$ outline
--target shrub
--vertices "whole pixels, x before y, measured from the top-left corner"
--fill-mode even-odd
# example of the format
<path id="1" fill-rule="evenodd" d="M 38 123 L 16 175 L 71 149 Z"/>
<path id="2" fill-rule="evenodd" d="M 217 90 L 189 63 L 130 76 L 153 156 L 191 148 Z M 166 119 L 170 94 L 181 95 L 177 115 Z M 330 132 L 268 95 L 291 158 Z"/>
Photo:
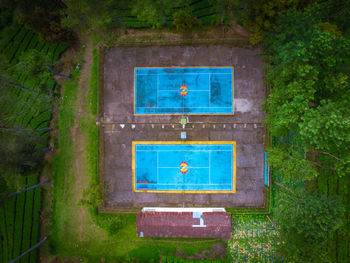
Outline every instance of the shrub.
<path id="1" fill-rule="evenodd" d="M 20 10 L 17 15 L 17 18 L 20 23 L 25 25 L 29 29 L 33 30 L 38 33 L 41 38 L 46 41 L 55 42 L 62 42 L 66 43 L 75 40 L 76 38 L 73 31 L 61 25 L 60 20 L 61 20 L 61 16 L 59 12 L 46 10 L 40 7 L 35 7 L 34 11 L 29 13 L 25 10 Z"/>
<path id="2" fill-rule="evenodd" d="M 107 222 L 107 226 L 106 228 L 107 232 L 109 235 L 113 235 L 117 234 L 122 227 L 122 221 L 120 217 L 116 215 L 116 216 L 111 217 Z"/>
<path id="3" fill-rule="evenodd" d="M 198 23 L 198 21 L 196 17 L 192 17 L 190 13 L 187 11 L 185 10 L 181 10 L 173 14 L 173 23 L 178 31 L 185 31 L 191 29 L 192 27 L 193 26 Z"/>
<path id="4" fill-rule="evenodd" d="M 91 182 L 88 187 L 88 188 L 83 190 L 82 197 L 82 199 L 78 202 L 78 206 L 79 205 L 90 207 L 96 207 L 102 203 L 103 199 L 104 191 L 101 186 L 98 182 Z"/>

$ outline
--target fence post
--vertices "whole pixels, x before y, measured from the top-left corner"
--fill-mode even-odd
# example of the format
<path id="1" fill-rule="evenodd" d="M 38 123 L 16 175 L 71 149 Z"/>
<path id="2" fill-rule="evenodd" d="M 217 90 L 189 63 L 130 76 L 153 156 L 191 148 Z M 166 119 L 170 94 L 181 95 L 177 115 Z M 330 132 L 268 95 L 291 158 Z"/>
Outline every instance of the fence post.
<path id="1" fill-rule="evenodd" d="M 24 256 L 36 249 L 36 248 L 40 246 L 45 242 L 47 241 L 47 237 L 45 236 L 42 240 L 35 245 L 29 249 L 13 260 L 8 262 L 9 263 L 13 263 L 17 261 L 23 257 Z"/>

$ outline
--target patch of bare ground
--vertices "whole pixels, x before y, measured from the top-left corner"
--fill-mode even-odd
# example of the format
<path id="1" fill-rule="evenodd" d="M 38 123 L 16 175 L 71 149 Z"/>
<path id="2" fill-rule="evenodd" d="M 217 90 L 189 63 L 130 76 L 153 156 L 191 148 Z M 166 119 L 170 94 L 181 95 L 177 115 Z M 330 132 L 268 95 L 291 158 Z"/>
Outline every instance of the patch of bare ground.
<path id="1" fill-rule="evenodd" d="M 125 32 L 120 35 L 117 42 L 121 42 L 131 40 L 134 42 L 143 41 L 148 41 L 152 42 L 161 41 L 177 42 L 186 40 L 190 40 L 195 42 L 197 40 L 225 40 L 236 39 L 248 41 L 249 39 L 249 31 L 234 21 L 230 26 L 204 26 L 200 29 L 194 30 L 187 32 L 177 32 L 173 30 L 165 30 L 143 29 L 142 30 L 136 29 L 129 29 Z"/>
<path id="2" fill-rule="evenodd" d="M 89 84 L 92 61 L 92 41 L 90 39 L 85 43 L 86 47 L 83 58 L 84 62 L 81 69 L 81 75 L 79 83 L 75 112 L 75 122 L 70 132 L 72 137 L 74 156 L 74 162 L 71 174 L 74 174 L 75 183 L 72 190 L 73 203 L 77 203 L 81 198 L 82 189 L 86 188 L 88 183 L 86 168 L 86 162 L 87 158 L 85 134 L 80 131 L 81 124 L 88 114 L 85 110 L 87 106 L 86 96 L 90 88 Z M 80 41 L 77 41 L 74 45 L 70 47 L 64 52 L 56 65 L 56 69 L 65 74 L 69 74 L 77 62 L 77 58 L 80 52 Z M 40 236 L 42 237 L 48 234 L 50 225 L 50 216 L 52 204 L 51 188 L 48 184 L 44 186 L 43 197 L 43 202 L 41 214 Z M 59 138 L 59 130 L 57 126 L 59 110 L 59 103 L 55 102 L 53 106 L 53 117 L 49 127 L 53 129 L 50 133 L 50 147 L 54 148 L 55 144 L 60 145 Z M 86 208 L 81 206 L 77 206 L 76 215 L 76 225 L 78 228 L 79 241 L 83 241 L 83 228 L 85 220 L 90 220 L 86 216 Z M 56 257 L 47 257 L 47 251 L 41 249 L 40 254 L 44 257 L 40 257 L 40 262 L 50 263 L 57 262 L 81 262 L 81 258 L 70 258 L 68 259 Z M 50 165 L 44 168 L 40 181 L 51 176 Z M 59 150 L 59 148 L 45 154 L 45 159 L 50 163 L 53 157 Z M 58 85 L 64 86 L 65 78 L 54 76 Z M 64 88 L 60 88 L 60 96 L 62 97 Z M 57 139 L 57 143 L 53 142 Z"/>
<path id="3" fill-rule="evenodd" d="M 75 116 L 75 120 L 72 132 L 73 147 L 74 157 L 75 162 L 74 165 L 74 171 L 75 181 L 74 188 L 72 191 L 73 197 L 77 203 L 82 197 L 81 195 L 82 189 L 86 189 L 88 180 L 83 179 L 88 176 L 87 169 L 88 165 L 86 164 L 87 156 L 86 147 L 87 149 L 85 134 L 79 131 L 83 120 L 82 116 L 86 117 L 84 116 L 88 113 L 85 112 L 87 102 L 86 98 L 90 88 L 89 84 L 91 68 L 92 64 L 92 41 L 89 39 L 86 44 L 86 49 L 83 57 L 84 63 L 81 70 L 81 75 L 78 90 Z M 80 242 L 82 240 L 83 228 L 85 217 L 86 211 L 86 207 L 79 206 L 77 212 L 79 224 L 79 229 L 78 233 Z"/>

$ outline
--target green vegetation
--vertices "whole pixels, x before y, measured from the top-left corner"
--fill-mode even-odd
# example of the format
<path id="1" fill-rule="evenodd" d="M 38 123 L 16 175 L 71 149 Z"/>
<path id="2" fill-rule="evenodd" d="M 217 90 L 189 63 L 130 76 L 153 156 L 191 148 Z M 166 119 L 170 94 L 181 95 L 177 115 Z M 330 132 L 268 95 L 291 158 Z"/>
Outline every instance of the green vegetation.
<path id="1" fill-rule="evenodd" d="M 9 75 L 4 67 L 1 73 L 1 86 L 0 101 L 2 130 L 0 131 L 1 151 L 1 161 L 0 190 L 1 194 L 0 207 L 0 262 L 6 262 L 15 258 L 34 245 L 39 241 L 39 220 L 41 205 L 41 188 L 39 187 L 10 198 L 5 197 L 11 193 L 37 184 L 40 165 L 42 158 L 41 150 L 47 148 L 48 138 L 47 130 L 51 116 L 51 100 L 42 94 L 35 81 L 30 75 L 18 72 Z M 7 61 L 8 65 L 15 65 L 23 52 L 32 49 L 44 52 L 52 61 L 57 60 L 60 55 L 68 46 L 39 41 L 38 35 L 15 23 L 2 29 L 0 33 L 0 53 L 4 55 L 3 60 Z M 24 257 L 20 262 L 37 262 L 37 252 L 34 251 Z M 53 91 L 55 82 L 47 78 L 44 85 Z M 13 83 L 5 83 L 9 80 Z M 24 173 L 27 177 L 21 177 Z M 36 132 L 32 130 L 43 130 Z"/>
<path id="2" fill-rule="evenodd" d="M 334 233 L 342 224 L 342 218 L 344 214 L 344 209 L 336 198 L 327 198 L 326 196 L 304 190 L 297 194 L 289 193 L 283 195 L 280 201 L 284 205 L 277 207 L 275 217 L 279 227 L 280 234 L 282 238 L 281 250 L 287 261 L 306 262 L 304 261 L 318 262 L 328 257 L 327 253 L 324 249 L 329 235 Z"/>
<path id="3" fill-rule="evenodd" d="M 350 2 L 346 0 L 292 0 L 278 1 L 204 0 L 106 1 L 102 4 L 97 0 L 27 1 L 0 1 L 1 18 L 0 23 L 0 112 L 0 262 L 7 262 L 38 243 L 42 188 L 38 188 L 7 198 L 10 193 L 37 184 L 43 164 L 43 155 L 47 151 L 53 103 L 58 103 L 55 81 L 52 77 L 54 63 L 68 46 L 61 42 L 72 44 L 77 35 L 92 36 L 97 44 L 112 44 L 124 42 L 117 37 L 131 29 L 156 28 L 163 30 L 187 32 L 203 25 L 223 25 L 223 30 L 229 29 L 237 22 L 249 29 L 251 44 L 262 43 L 265 49 L 266 83 L 270 91 L 263 108 L 267 111 L 265 123 L 274 142 L 268 146 L 269 163 L 272 167 L 272 185 L 266 189 L 267 203 L 263 208 L 231 209 L 233 224 L 232 238 L 228 243 L 230 255 L 227 260 L 236 262 L 346 262 L 349 257 L 349 221 L 350 201 L 348 196 L 350 172 L 350 78 L 349 74 L 350 60 Z M 191 258 L 197 253 L 209 253 L 214 245 L 227 245 L 218 240 L 194 240 L 137 238 L 135 228 L 136 214 L 100 214 L 97 207 L 103 200 L 105 190 L 98 177 L 98 129 L 99 53 L 96 47 L 92 52 L 92 64 L 89 82 L 77 68 L 64 84 L 56 127 L 59 135 L 52 140 L 59 149 L 52 162 L 51 213 L 49 227 L 49 242 L 44 245 L 43 254 L 70 258 L 83 257 L 85 262 L 154 262 L 197 262 Z M 37 262 L 37 250 L 22 258 L 21 262 Z M 84 68 L 83 53 L 92 51 L 83 49 L 77 58 Z M 209 262 L 221 262 L 226 260 L 207 256 Z M 86 93 L 79 85 L 89 86 Z M 77 62 L 72 58 L 70 68 Z M 137 43 L 144 41 L 131 37 Z M 51 43 L 42 40 L 56 41 Z"/>
<path id="4" fill-rule="evenodd" d="M 267 84 L 272 88 L 264 106 L 268 113 L 265 119 L 271 135 L 278 139 L 269 149 L 269 162 L 273 165 L 275 174 L 283 174 L 283 180 L 277 181 L 287 195 L 280 195 L 274 200 L 281 205 L 275 206 L 275 217 L 278 222 L 283 242 L 280 248 L 282 253 L 288 260 L 318 262 L 345 262 L 350 247 L 344 244 L 348 238 L 349 230 L 348 218 L 349 214 L 349 200 L 344 194 L 349 185 L 350 162 L 349 147 L 349 136 L 350 132 L 349 121 L 350 82 L 348 68 L 350 64 L 349 47 L 350 43 L 348 21 L 341 15 L 334 17 L 341 9 L 344 15 L 349 11 L 349 6 L 338 6 L 333 0 L 322 4 L 316 4 L 302 11 L 290 11 L 280 17 L 278 26 L 270 31 L 265 43 L 268 62 Z M 309 238 L 317 240 L 316 244 L 310 241 L 306 242 Z M 303 204 L 305 199 L 310 206 Z M 346 214 L 341 212 L 345 206 Z M 290 182 L 299 182 L 289 186 Z M 341 199 L 341 203 L 332 201 Z M 285 210 L 280 209 L 283 204 Z M 329 221 L 331 225 L 324 224 Z M 318 224 L 323 224 L 323 229 Z"/>
<path id="5" fill-rule="evenodd" d="M 60 150 L 53 160 L 54 182 L 54 207 L 52 213 L 52 231 L 50 235 L 50 244 L 48 248 L 50 253 L 68 257 L 85 255 L 86 260 L 96 261 L 103 257 L 108 263 L 123 260 L 133 262 L 156 262 L 163 256 L 174 256 L 176 251 L 182 250 L 185 256 L 192 256 L 196 252 L 200 252 L 211 249 L 214 244 L 223 242 L 219 240 L 189 240 L 137 238 L 136 233 L 136 214 L 122 214 L 118 215 L 98 214 L 94 202 L 90 202 L 89 209 L 78 205 L 80 199 L 79 192 L 74 192 L 74 185 L 78 182 L 74 182 L 73 170 L 74 166 L 74 152 L 71 135 L 68 130 L 73 130 L 78 97 L 79 73 L 75 72 L 72 80 L 68 80 L 64 86 L 63 97 L 60 107 L 59 121 L 60 133 Z M 91 69 L 90 90 L 81 99 L 87 102 L 84 107 L 85 114 L 80 125 L 80 132 L 84 137 L 86 145 L 85 168 L 84 179 L 86 187 L 98 181 L 97 165 L 98 147 L 98 127 L 94 121 L 97 115 L 96 104 L 98 93 L 98 52 L 93 50 L 93 64 Z M 79 222 L 79 213 L 86 213 L 83 220 Z"/>
<path id="6" fill-rule="evenodd" d="M 39 217 L 41 206 L 41 188 L 39 187 L 5 200 L 0 205 L 0 233 L 1 237 L 0 246 L 1 250 L 0 257 L 0 262 L 7 262 L 15 258 L 34 245 L 39 241 Z M 36 184 L 38 179 L 37 175 L 33 175 L 22 179 L 24 185 L 31 186 Z M 33 252 L 21 259 L 24 262 L 37 262 L 37 252 Z"/>
<path id="7" fill-rule="evenodd" d="M 254 45 L 261 42 L 265 39 L 266 35 L 265 34 L 274 28 L 280 15 L 289 11 L 294 10 L 299 10 L 305 8 L 309 4 L 313 2 L 313 0 L 283 0 L 261 1 L 252 1 L 236 0 L 232 0 L 233 4 L 233 8 L 234 12 L 238 18 L 242 23 L 251 33 L 250 38 L 250 42 Z"/>
<path id="8" fill-rule="evenodd" d="M 182 25 L 187 27 L 180 30 L 190 30 L 192 25 L 207 24 L 214 24 L 219 18 L 215 9 L 209 0 L 190 0 L 172 1 L 168 0 L 146 1 L 130 1 L 126 0 L 118 1 L 109 0 L 104 2 L 102 6 L 99 1 L 73 0 L 63 0 L 67 7 L 64 11 L 67 15 L 63 20 L 63 24 L 69 27 L 79 26 L 82 31 L 87 32 L 95 38 L 99 42 L 106 43 L 112 45 L 121 31 L 127 32 L 128 28 L 166 27 L 171 28 L 179 24 L 173 16 L 185 8 L 186 12 L 186 16 L 191 18 L 191 23 L 187 22 Z"/>

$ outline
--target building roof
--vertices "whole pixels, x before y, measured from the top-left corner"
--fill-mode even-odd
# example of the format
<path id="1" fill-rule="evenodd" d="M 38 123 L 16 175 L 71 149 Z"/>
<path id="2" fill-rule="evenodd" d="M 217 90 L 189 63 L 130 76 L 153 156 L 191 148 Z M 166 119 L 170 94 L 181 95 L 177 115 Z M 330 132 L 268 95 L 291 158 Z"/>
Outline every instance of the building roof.
<path id="1" fill-rule="evenodd" d="M 140 237 L 153 237 L 176 238 L 210 238 L 229 239 L 231 230 L 231 217 L 230 213 L 222 212 L 200 212 L 196 211 L 192 212 L 153 212 L 139 212 L 136 219 L 137 235 Z"/>

